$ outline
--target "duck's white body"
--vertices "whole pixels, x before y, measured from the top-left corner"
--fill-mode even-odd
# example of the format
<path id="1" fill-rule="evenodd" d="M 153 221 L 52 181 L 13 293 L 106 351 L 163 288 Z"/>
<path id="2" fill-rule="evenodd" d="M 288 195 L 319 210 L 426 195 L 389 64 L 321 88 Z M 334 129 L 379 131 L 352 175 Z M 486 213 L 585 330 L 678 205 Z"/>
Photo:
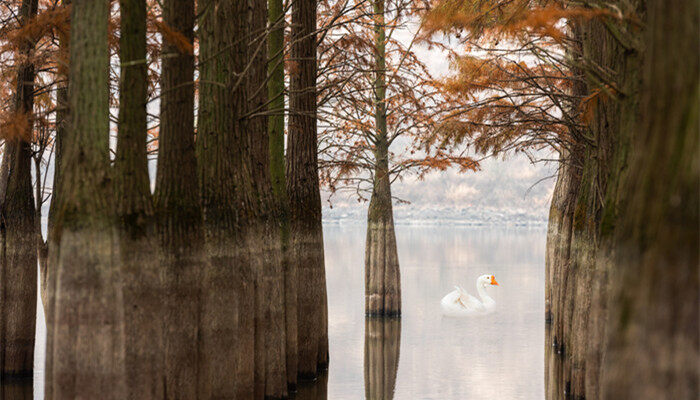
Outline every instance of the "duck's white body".
<path id="1" fill-rule="evenodd" d="M 477 292 L 480 298 L 480 300 L 466 292 L 461 286 L 455 286 L 455 290 L 449 293 L 441 299 L 441 304 L 442 310 L 444 315 L 457 317 L 488 313 L 495 308 L 496 302 L 487 294 L 485 289 L 487 285 L 498 285 L 495 279 L 492 275 L 481 275 L 476 282 Z"/>

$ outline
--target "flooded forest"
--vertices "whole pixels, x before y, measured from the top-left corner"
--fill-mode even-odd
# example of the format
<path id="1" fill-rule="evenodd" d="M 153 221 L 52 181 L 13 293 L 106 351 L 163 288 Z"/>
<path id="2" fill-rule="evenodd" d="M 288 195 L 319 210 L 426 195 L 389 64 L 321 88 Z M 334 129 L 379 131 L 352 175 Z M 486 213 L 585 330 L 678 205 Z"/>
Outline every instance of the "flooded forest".
<path id="1" fill-rule="evenodd" d="M 0 399 L 418 399 L 697 399 L 700 391 L 700 2 L 693 0 L 0 0 Z M 397 209 L 412 207 L 400 188 L 410 182 L 426 195 L 437 192 L 429 177 L 479 176 L 492 161 L 519 158 L 551 168 L 551 201 L 541 229 L 484 228 L 480 225 L 415 227 L 397 217 Z M 335 226 L 323 218 L 342 195 L 363 213 L 357 226 Z M 459 280 L 476 281 L 476 287 L 461 288 Z M 492 191 L 508 190 L 497 178 Z"/>

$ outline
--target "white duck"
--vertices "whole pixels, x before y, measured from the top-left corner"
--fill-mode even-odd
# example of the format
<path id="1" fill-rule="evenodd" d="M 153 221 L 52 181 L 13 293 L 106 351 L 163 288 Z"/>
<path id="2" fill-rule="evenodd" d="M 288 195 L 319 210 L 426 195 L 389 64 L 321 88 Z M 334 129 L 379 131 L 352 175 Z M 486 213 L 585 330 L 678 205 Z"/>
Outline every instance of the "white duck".
<path id="1" fill-rule="evenodd" d="M 465 290 L 459 286 L 455 286 L 455 290 L 447 294 L 441 301 L 441 306 L 444 314 L 448 316 L 462 316 L 485 313 L 491 310 L 495 307 L 495 302 L 486 292 L 485 288 L 488 286 L 500 286 L 493 275 L 481 275 L 476 281 L 477 292 L 481 300 L 480 300 L 469 294 Z"/>

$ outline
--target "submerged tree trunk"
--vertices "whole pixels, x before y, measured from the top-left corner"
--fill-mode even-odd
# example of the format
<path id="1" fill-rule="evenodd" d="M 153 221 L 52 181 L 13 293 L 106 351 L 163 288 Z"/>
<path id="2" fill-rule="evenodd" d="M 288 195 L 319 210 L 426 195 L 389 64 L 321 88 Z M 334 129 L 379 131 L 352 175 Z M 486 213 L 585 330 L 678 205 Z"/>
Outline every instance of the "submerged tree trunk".
<path id="1" fill-rule="evenodd" d="M 685 0 L 670 6 L 664 1 L 650 0 L 646 6 L 646 33 L 641 38 L 646 45 L 639 102 L 640 117 L 624 128 L 634 139 L 630 154 L 629 173 L 623 182 L 619 217 L 615 220 L 611 258 L 613 269 L 611 273 L 606 351 L 603 361 L 602 397 L 606 399 L 634 398 L 639 399 L 693 399 L 699 397 L 700 353 L 698 248 L 700 219 L 699 214 L 698 184 L 700 180 L 699 155 L 699 121 L 700 97 L 698 72 L 700 65 L 697 53 L 700 35 L 697 23 L 700 11 L 696 1 Z"/>
<path id="2" fill-rule="evenodd" d="M 365 259 L 365 311 L 367 316 L 397 316 L 401 314 L 401 300 L 399 264 L 394 227 L 391 188 L 391 177 L 389 171 L 389 142 L 387 130 L 386 83 L 386 43 L 384 18 L 385 6 L 384 0 L 374 0 L 375 24 L 375 74 L 374 93 L 376 102 L 375 115 L 375 169 L 373 173 L 373 188 L 369 207 Z"/>
<path id="3" fill-rule="evenodd" d="M 113 198 L 110 192 L 111 178 L 109 168 L 109 128 L 108 75 L 109 59 L 107 33 L 109 1 L 75 0 L 73 4 L 71 20 L 70 109 L 70 126 L 63 141 L 65 152 L 61 170 L 62 180 L 59 209 L 50 247 L 50 265 L 55 267 L 55 278 L 49 278 L 49 296 L 47 354 L 47 394 L 54 399 L 92 398 L 111 399 L 126 398 L 124 354 L 124 329 L 122 287 L 120 276 L 118 244 L 115 232 Z"/>
<path id="4" fill-rule="evenodd" d="M 146 0 L 120 0 L 121 25 L 120 30 L 120 58 L 119 119 L 117 149 L 114 167 L 116 208 L 120 231 L 119 236 L 124 303 L 126 364 L 128 399 L 161 399 L 164 394 L 162 372 L 163 368 L 162 341 L 162 285 L 157 257 L 152 256 L 156 246 L 154 221 L 147 162 L 146 147 L 147 116 L 146 111 L 147 91 L 146 36 Z"/>
<path id="5" fill-rule="evenodd" d="M 255 266 L 251 259 L 251 253 L 260 252 L 249 247 L 262 245 L 249 241 L 256 210 L 245 122 L 247 107 L 247 87 L 243 73 L 249 60 L 248 45 L 250 15 L 247 3 L 231 0 L 200 1 L 200 83 L 197 144 L 207 259 L 207 264 L 202 277 L 203 308 L 200 344 L 200 398 L 254 398 L 255 342 Z"/>
<path id="6" fill-rule="evenodd" d="M 315 378 L 318 368 L 326 365 L 328 360 L 327 307 L 320 192 L 317 159 L 316 80 L 316 0 L 300 0 L 292 4 L 292 38 L 291 58 L 299 67 L 290 77 L 290 107 L 288 149 L 286 163 L 287 187 L 290 210 L 290 242 L 289 253 L 291 268 L 297 273 L 298 363 L 298 376 L 303 379 Z"/>
<path id="7" fill-rule="evenodd" d="M 26 61 L 18 67 L 16 92 L 13 111 L 28 120 L 27 129 L 19 133 L 19 137 L 6 139 L 2 175 L 4 190 L 0 199 L 0 232 L 2 243 L 0 273 L 0 380 L 31 379 L 33 375 L 33 368 L 37 289 L 37 256 L 35 216 L 31 172 L 31 148 L 33 100 L 35 69 L 31 61 Z M 25 27 L 37 12 L 37 0 L 22 0 L 20 12 L 20 24 Z M 29 58 L 34 48 L 34 42 L 27 41 L 20 46 L 21 55 Z"/>
<path id="8" fill-rule="evenodd" d="M 401 330 L 401 322 L 400 318 L 367 317 L 365 321 L 364 368 L 365 400 L 393 400 L 399 361 Z"/>
<path id="9" fill-rule="evenodd" d="M 282 249 L 282 262 L 284 273 L 285 345 L 287 380 L 290 390 L 295 390 L 298 367 L 297 318 L 297 281 L 296 264 L 289 261 L 289 208 L 285 177 L 284 114 L 285 105 L 284 98 L 284 33 L 285 21 L 284 6 L 282 0 L 268 0 L 268 17 L 270 29 L 268 36 L 268 99 L 269 165 L 272 189 L 279 214 Z"/>
<path id="10" fill-rule="evenodd" d="M 200 188 L 197 173 L 194 136 L 194 55 L 164 37 L 162 53 L 161 95 L 161 127 L 159 137 L 158 165 L 156 181 L 155 205 L 161 269 L 163 276 L 164 369 L 166 399 L 189 399 L 198 397 L 198 381 L 200 377 L 198 348 L 201 312 L 201 278 L 204 265 L 204 240 L 202 226 L 202 213 L 199 196 Z M 195 15 L 195 0 L 165 0 L 163 4 L 163 19 L 167 26 L 181 34 L 192 44 Z"/>
<path id="11" fill-rule="evenodd" d="M 268 17 L 267 0 L 257 0 L 253 4 L 249 53 L 253 56 L 249 70 L 248 89 L 248 107 L 247 134 L 249 143 L 253 181 L 255 185 L 258 211 L 249 239 L 252 252 L 251 256 L 256 272 L 256 328 L 255 341 L 256 363 L 256 399 L 279 399 L 287 397 L 287 380 L 285 350 L 286 346 L 285 321 L 284 278 L 280 213 L 273 191 L 270 170 L 270 157 L 267 110 L 268 91 L 267 84 L 267 23 Z"/>

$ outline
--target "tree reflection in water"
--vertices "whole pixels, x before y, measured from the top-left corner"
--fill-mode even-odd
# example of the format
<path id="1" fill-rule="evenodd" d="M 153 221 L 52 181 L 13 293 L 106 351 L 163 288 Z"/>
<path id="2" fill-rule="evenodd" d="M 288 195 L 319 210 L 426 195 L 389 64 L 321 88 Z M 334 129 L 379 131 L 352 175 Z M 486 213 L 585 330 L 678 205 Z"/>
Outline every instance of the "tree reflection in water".
<path id="1" fill-rule="evenodd" d="M 292 397 L 297 400 L 327 400 L 328 372 L 326 369 L 325 371 L 321 372 L 317 379 L 312 381 L 299 381 L 297 388 L 297 393 Z"/>
<path id="2" fill-rule="evenodd" d="M 365 321 L 364 379 L 365 387 L 365 399 L 370 400 L 391 400 L 394 394 L 399 358 L 401 327 L 401 322 L 400 318 L 378 317 L 367 317 Z"/>
<path id="3" fill-rule="evenodd" d="M 32 378 L 26 378 L 0 377 L 0 400 L 33 400 L 33 382 Z"/>

